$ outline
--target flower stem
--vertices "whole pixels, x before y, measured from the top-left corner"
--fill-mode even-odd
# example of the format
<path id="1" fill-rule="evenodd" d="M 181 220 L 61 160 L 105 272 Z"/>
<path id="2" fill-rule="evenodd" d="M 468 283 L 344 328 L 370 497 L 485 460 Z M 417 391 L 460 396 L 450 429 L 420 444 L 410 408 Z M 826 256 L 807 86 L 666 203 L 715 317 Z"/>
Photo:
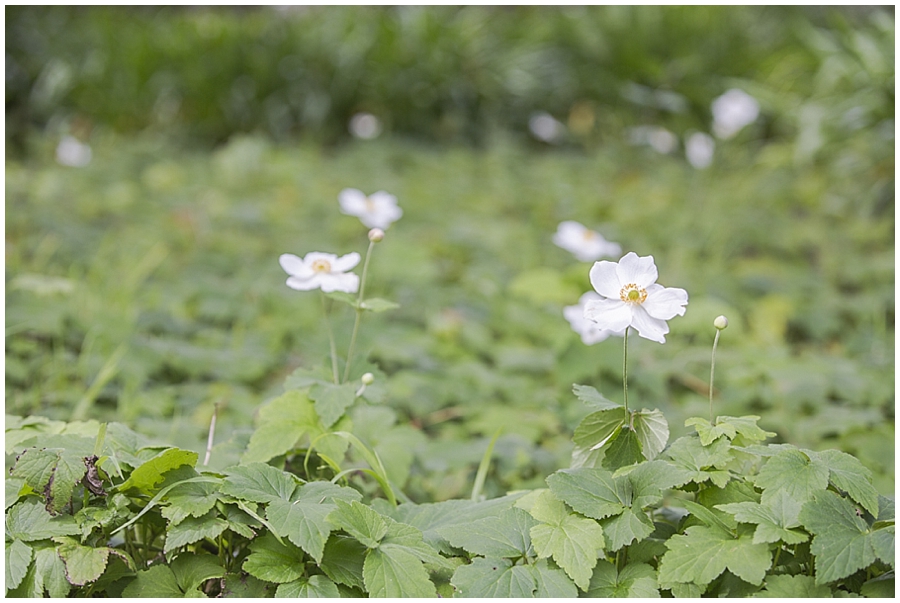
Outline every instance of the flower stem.
<path id="1" fill-rule="evenodd" d="M 364 311 L 361 306 L 363 301 L 369 263 L 371 255 L 375 242 L 370 240 L 368 248 L 366 252 L 360 283 L 359 293 L 357 299 L 356 316 L 351 336 L 343 378 L 342 382 L 346 382 L 349 376 L 357 335 L 362 315 Z"/>
<path id="2" fill-rule="evenodd" d="M 329 317 L 327 302 L 324 292 L 321 292 L 321 297 L 325 321 L 329 337 L 330 347 L 330 351 L 332 366 L 333 379 L 335 384 L 339 384 L 339 378 L 337 358 L 336 348 L 334 336 Z"/>
<path id="3" fill-rule="evenodd" d="M 628 400 L 627 377 L 627 366 L 628 344 L 628 333 L 631 327 L 627 327 L 625 331 L 624 338 L 623 368 L 623 378 L 624 400 L 624 407 L 627 414 L 628 409 Z"/>
<path id="4" fill-rule="evenodd" d="M 711 369 L 709 391 L 710 417 L 710 424 L 713 424 L 713 403 L 714 381 L 715 361 L 717 345 L 721 331 L 717 329 L 712 350 Z"/>

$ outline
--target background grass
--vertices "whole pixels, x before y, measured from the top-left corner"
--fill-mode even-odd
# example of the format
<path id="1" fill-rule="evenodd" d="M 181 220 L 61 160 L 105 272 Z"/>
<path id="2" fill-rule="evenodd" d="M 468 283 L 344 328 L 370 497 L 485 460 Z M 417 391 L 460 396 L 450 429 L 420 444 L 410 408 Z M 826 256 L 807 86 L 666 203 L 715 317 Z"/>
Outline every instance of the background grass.
<path id="1" fill-rule="evenodd" d="M 396 193 L 405 215 L 375 249 L 368 292 L 401 303 L 400 310 L 365 317 L 360 343 L 385 390 L 383 404 L 356 410 L 354 431 L 390 459 L 388 470 L 418 502 L 468 495 L 477 463 L 496 429 L 503 427 L 485 494 L 542 485 L 545 475 L 569 463 L 571 430 L 587 410 L 571 393 L 571 383 L 592 384 L 613 400 L 621 398 L 621 339 L 585 347 L 561 315 L 589 286 L 588 269 L 550 241 L 559 221 L 577 219 L 631 251 L 656 257 L 662 285 L 686 288 L 691 297 L 686 317 L 673 319 L 667 344 L 629 338 L 631 405 L 663 410 L 676 437 L 686 417 L 708 415 L 707 385 L 714 316 L 728 314 L 717 361 L 717 414 L 757 414 L 778 439 L 819 450 L 833 446 L 855 454 L 874 471 L 880 492 L 894 490 L 894 237 L 893 20 L 889 13 L 812 13 L 791 9 L 700 7 L 677 9 L 316 9 L 274 16 L 270 11 L 73 9 L 7 9 L 6 287 L 6 413 L 123 421 L 165 443 L 203 450 L 212 409 L 219 403 L 217 462 L 235 461 L 261 403 L 278 393 L 291 370 L 325 364 L 328 347 L 318 295 L 289 290 L 277 254 L 364 251 L 366 228 L 338 211 L 337 194 L 345 186 Z M 709 128 L 709 102 L 735 83 L 761 100 L 762 116 L 732 140 L 718 141 L 714 163 L 706 170 L 693 169 L 679 148 L 667 155 L 628 141 L 629 126 L 666 126 L 679 137 Z M 84 169 L 56 164 L 53 150 L 64 132 L 90 142 L 94 157 Z M 530 137 L 526 121 L 536 110 L 548 111 L 568 127 L 565 139 L 552 146 Z M 348 141 L 346 122 L 359 109 L 378 114 L 386 132 L 374 141 Z M 345 350 L 353 316 L 336 308 L 336 336 Z M 236 104 L 245 77 L 253 77 L 255 91 Z M 317 95 L 330 98 L 321 114 L 310 109 Z M 579 129 L 573 115 L 592 115 L 591 127 Z"/>

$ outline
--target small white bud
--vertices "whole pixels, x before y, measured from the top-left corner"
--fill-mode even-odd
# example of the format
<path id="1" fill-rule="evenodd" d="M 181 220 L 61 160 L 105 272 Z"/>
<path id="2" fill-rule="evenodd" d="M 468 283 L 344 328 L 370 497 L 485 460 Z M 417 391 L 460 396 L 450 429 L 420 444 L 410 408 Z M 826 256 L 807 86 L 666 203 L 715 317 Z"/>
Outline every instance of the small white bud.
<path id="1" fill-rule="evenodd" d="M 728 325 L 728 319 L 723 315 L 719 315 L 714 321 L 714 326 L 719 330 L 724 330 Z"/>
<path id="2" fill-rule="evenodd" d="M 374 243 L 378 243 L 384 239 L 385 234 L 383 230 L 379 228 L 374 228 L 369 231 L 368 236 L 369 240 Z"/>
<path id="3" fill-rule="evenodd" d="M 368 372 L 363 375 L 362 374 L 361 380 L 364 385 L 368 385 L 373 383 L 375 379 L 373 374 L 370 372 Z"/>

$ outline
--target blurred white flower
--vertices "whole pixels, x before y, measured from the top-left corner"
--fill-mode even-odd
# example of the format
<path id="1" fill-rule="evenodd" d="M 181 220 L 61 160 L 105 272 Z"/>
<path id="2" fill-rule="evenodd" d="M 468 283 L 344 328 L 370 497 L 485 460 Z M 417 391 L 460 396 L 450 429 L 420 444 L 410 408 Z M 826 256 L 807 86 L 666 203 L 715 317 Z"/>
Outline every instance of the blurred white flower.
<path id="1" fill-rule="evenodd" d="M 615 243 L 607 241 L 603 236 L 596 232 L 575 221 L 564 221 L 559 224 L 558 229 L 553 238 L 553 242 L 558 246 L 572 253 L 580 261 L 593 261 L 605 256 L 615 257 L 621 253 L 621 246 Z"/>
<path id="2" fill-rule="evenodd" d="M 760 107 L 755 98 L 740 89 L 730 89 L 712 102 L 713 124 L 712 128 L 715 135 L 721 139 L 729 139 L 736 135 L 741 129 L 755 121 L 759 115 Z"/>
<path id="3" fill-rule="evenodd" d="M 664 128 L 656 126 L 637 126 L 629 129 L 627 133 L 628 142 L 633 145 L 648 145 L 656 151 L 662 154 L 669 154 L 676 150 L 678 143 L 678 139 L 676 135 L 670 131 Z"/>
<path id="4" fill-rule="evenodd" d="M 364 225 L 370 228 L 378 228 L 385 230 L 395 221 L 399 219 L 403 213 L 402 209 L 397 205 L 397 198 L 393 195 L 383 191 L 379 191 L 368 196 L 358 189 L 346 188 L 339 193 L 338 198 L 342 213 L 358 217 Z"/>
<path id="5" fill-rule="evenodd" d="M 544 112 L 533 113 L 529 120 L 529 129 L 534 137 L 544 142 L 552 144 L 556 144 L 560 142 L 565 131 L 565 126 L 548 113 Z"/>
<path id="6" fill-rule="evenodd" d="M 685 144 L 685 149 L 686 157 L 693 167 L 700 169 L 707 168 L 712 162 L 715 149 L 715 142 L 713 138 L 707 134 L 700 132 L 696 132 L 687 137 Z"/>
<path id="7" fill-rule="evenodd" d="M 65 135 L 59 143 L 56 149 L 56 161 L 62 165 L 72 167 L 84 167 L 88 165 L 92 158 L 92 152 L 90 146 L 81 142 L 73 136 Z"/>
<path id="8" fill-rule="evenodd" d="M 597 324 L 598 328 L 614 331 L 634 327 L 641 337 L 661 343 L 665 343 L 665 334 L 669 332 L 667 321 L 677 315 L 684 315 L 688 301 L 688 292 L 679 288 L 666 288 L 656 283 L 658 272 L 652 256 L 640 257 L 630 251 L 619 262 L 601 261 L 595 263 L 589 273 L 592 286 L 600 295 L 600 299 L 589 300 L 585 304 L 584 316 Z"/>
<path id="9" fill-rule="evenodd" d="M 581 296 L 577 305 L 563 307 L 563 315 L 570 324 L 573 330 L 580 335 L 584 344 L 591 345 L 601 342 L 611 336 L 616 336 L 620 337 L 624 336 L 624 329 L 620 331 L 612 331 L 599 328 L 595 322 L 586 318 L 584 314 L 585 306 L 588 301 L 597 300 L 601 299 L 600 295 L 593 291 L 588 291 Z"/>
<path id="10" fill-rule="evenodd" d="M 325 292 L 341 291 L 348 293 L 354 293 L 358 290 L 359 278 L 357 274 L 345 272 L 356 266 L 360 260 L 360 254 L 353 252 L 340 257 L 333 254 L 318 252 L 310 252 L 303 258 L 290 254 L 282 254 L 279 258 L 280 265 L 289 275 L 286 282 L 287 286 L 293 289 L 306 291 L 320 288 Z"/>
<path id="11" fill-rule="evenodd" d="M 382 129 L 380 121 L 377 117 L 370 113 L 365 112 L 361 112 L 353 115 L 349 123 L 349 130 L 352 135 L 357 138 L 367 140 L 376 138 L 380 134 Z"/>

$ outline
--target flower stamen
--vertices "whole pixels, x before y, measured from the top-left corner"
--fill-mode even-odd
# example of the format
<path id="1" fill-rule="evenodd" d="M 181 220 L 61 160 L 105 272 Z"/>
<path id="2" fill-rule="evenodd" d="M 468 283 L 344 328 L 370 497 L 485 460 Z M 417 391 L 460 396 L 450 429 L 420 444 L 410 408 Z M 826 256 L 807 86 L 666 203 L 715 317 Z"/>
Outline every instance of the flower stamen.
<path id="1" fill-rule="evenodd" d="M 633 283 L 628 283 L 620 291 L 620 300 L 628 304 L 641 304 L 645 302 L 647 298 L 647 290 Z"/>
<path id="2" fill-rule="evenodd" d="M 317 259 L 312 262 L 310 266 L 314 272 L 320 272 L 331 273 L 331 264 L 328 260 L 322 259 Z"/>

